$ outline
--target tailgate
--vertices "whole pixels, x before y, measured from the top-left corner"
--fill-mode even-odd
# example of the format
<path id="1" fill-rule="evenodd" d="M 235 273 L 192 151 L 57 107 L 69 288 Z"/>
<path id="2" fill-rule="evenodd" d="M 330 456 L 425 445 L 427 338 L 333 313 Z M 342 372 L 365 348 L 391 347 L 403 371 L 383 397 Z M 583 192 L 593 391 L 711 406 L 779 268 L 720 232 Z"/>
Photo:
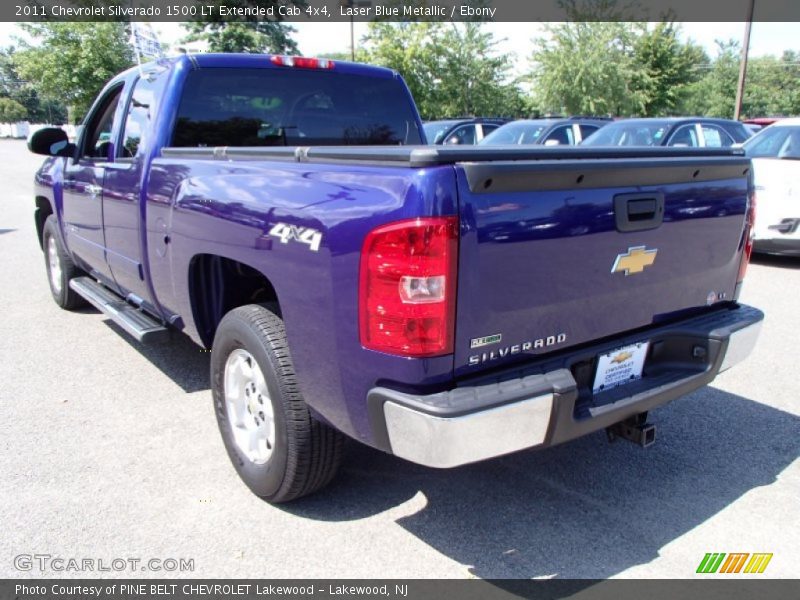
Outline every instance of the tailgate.
<path id="1" fill-rule="evenodd" d="M 460 375 L 596 340 L 698 311 L 713 302 L 733 300 L 740 260 L 748 192 L 749 159 L 739 156 L 715 157 L 554 160 L 460 163 L 456 165 L 461 223 L 456 329 L 455 368 Z"/>

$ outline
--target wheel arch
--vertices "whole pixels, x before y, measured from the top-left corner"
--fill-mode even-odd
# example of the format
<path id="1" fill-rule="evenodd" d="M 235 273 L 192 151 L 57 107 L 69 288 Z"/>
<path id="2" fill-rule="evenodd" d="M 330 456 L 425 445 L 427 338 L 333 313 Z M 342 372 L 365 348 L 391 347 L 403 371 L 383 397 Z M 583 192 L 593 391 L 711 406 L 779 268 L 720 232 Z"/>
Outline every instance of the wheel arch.
<path id="1" fill-rule="evenodd" d="M 248 304 L 273 303 L 280 315 L 280 304 L 276 290 L 269 278 L 258 269 L 248 264 L 217 254 L 202 253 L 194 256 L 189 263 L 188 282 L 188 289 L 194 325 L 201 343 L 207 348 L 211 347 L 217 327 L 225 314 L 238 307 Z"/>

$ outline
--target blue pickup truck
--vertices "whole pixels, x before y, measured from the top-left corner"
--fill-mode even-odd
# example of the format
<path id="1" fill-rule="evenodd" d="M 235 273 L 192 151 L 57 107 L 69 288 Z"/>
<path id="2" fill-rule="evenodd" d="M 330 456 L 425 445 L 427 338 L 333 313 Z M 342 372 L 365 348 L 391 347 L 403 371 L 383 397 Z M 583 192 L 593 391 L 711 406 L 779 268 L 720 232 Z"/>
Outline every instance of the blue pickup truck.
<path id="1" fill-rule="evenodd" d="M 234 468 L 253 492 L 271 502 L 286 502 L 320 489 L 335 475 L 346 436 L 427 467 L 452 467 L 525 449 L 548 447 L 594 431 L 648 445 L 656 439 L 647 411 L 712 382 L 716 375 L 746 357 L 756 340 L 764 314 L 737 302 L 751 248 L 753 215 L 751 163 L 738 149 L 647 148 L 426 147 L 421 121 L 407 87 L 397 73 L 383 68 L 298 57 L 210 54 L 159 60 L 120 74 L 98 95 L 75 142 L 55 127 L 38 131 L 29 140 L 29 150 L 49 156 L 35 176 L 35 218 L 53 299 L 66 310 L 90 302 L 140 342 L 155 343 L 179 331 L 210 351 L 210 384 L 220 431 Z"/>

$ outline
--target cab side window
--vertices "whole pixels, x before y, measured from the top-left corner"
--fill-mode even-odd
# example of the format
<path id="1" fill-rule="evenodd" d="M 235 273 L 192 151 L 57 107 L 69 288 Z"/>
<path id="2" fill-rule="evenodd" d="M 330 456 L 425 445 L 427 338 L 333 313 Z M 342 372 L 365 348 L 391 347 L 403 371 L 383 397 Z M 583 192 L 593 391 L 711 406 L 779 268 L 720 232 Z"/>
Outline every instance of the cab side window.
<path id="1" fill-rule="evenodd" d="M 114 117 L 120 101 L 123 86 L 120 84 L 109 91 L 84 124 L 84 134 L 81 149 L 81 157 L 91 159 L 110 159 L 109 154 L 113 144 L 111 140 Z"/>

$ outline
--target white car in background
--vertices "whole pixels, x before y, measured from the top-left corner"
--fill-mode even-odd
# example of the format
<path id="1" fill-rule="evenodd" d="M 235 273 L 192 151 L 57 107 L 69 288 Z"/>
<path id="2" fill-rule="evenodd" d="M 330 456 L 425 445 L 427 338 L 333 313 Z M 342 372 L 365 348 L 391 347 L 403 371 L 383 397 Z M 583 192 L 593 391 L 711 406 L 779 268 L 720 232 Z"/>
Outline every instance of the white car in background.
<path id="1" fill-rule="evenodd" d="M 752 159 L 756 196 L 756 212 L 754 252 L 800 256 L 800 117 L 780 120 L 762 130 L 743 144 L 746 154 Z"/>

